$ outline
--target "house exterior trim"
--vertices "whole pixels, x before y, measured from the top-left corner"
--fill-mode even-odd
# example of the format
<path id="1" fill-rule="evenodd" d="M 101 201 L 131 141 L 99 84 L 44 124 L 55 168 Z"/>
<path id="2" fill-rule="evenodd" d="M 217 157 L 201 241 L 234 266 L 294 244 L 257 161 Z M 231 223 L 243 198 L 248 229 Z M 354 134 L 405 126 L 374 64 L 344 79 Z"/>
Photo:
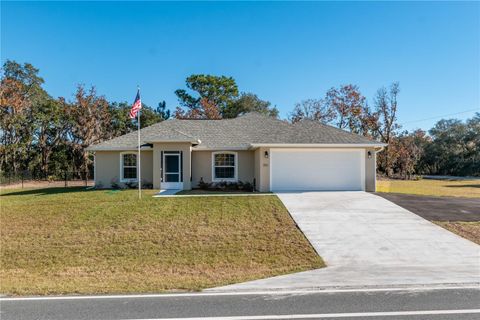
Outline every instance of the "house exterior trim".
<path id="1" fill-rule="evenodd" d="M 388 144 L 381 143 L 363 144 L 293 144 L 271 143 L 255 143 L 251 144 L 251 148 L 267 147 L 272 148 L 365 148 L 380 147 L 384 147 Z"/>

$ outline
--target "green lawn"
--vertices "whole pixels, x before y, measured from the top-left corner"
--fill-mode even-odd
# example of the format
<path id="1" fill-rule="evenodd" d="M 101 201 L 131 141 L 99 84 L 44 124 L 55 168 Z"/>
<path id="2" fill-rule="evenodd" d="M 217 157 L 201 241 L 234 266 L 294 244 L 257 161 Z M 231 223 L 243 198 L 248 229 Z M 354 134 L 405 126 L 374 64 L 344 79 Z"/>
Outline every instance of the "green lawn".
<path id="1" fill-rule="evenodd" d="M 401 193 L 422 195 L 441 196 L 468 197 L 480 198 L 480 180 L 457 180 L 453 181 L 449 180 L 441 180 L 423 179 L 418 181 L 410 180 L 377 180 L 377 192 L 382 192 Z"/>
<path id="2" fill-rule="evenodd" d="M 81 188 L 30 190 L 3 190 L 0 199 L 1 206 L 0 241 L 0 293 L 22 295 L 157 292 L 173 290 L 194 290 L 322 267 L 324 263 L 297 228 L 277 196 L 151 198 L 153 191 L 145 191 L 143 200 L 139 201 L 135 190 L 117 191 L 86 191 Z"/>

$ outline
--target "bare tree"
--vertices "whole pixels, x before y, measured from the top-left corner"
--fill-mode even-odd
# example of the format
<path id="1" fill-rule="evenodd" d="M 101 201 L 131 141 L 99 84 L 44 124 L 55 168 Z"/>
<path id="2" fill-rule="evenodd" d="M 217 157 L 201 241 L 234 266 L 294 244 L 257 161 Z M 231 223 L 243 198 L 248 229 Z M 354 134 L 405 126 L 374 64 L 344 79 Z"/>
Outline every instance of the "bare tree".
<path id="1" fill-rule="evenodd" d="M 330 123 L 335 117 L 335 111 L 327 105 L 325 103 L 322 99 L 308 99 L 300 102 L 295 105 L 294 109 L 289 116 L 289 120 L 293 123 L 300 121 L 304 119 L 308 119 L 325 123 Z"/>
<path id="2" fill-rule="evenodd" d="M 378 114 L 378 124 L 376 130 L 382 142 L 386 143 L 387 145 L 384 152 L 380 153 L 379 160 L 380 166 L 388 177 L 392 174 L 392 166 L 394 155 L 391 148 L 388 145 L 392 142 L 392 138 L 396 135 L 397 131 L 400 127 L 397 121 L 398 95 L 400 91 L 399 84 L 398 82 L 393 82 L 390 86 L 389 90 L 383 87 L 378 90 L 375 99 L 375 107 Z"/>

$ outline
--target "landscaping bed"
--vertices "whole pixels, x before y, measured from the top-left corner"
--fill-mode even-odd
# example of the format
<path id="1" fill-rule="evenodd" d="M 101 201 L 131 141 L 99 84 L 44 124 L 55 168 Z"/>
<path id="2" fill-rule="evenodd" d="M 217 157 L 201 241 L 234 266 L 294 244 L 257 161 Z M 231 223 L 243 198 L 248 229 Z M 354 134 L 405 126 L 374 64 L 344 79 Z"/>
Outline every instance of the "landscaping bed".
<path id="1" fill-rule="evenodd" d="M 137 200 L 137 190 L 86 190 L 82 188 L 52 188 L 31 190 L 1 190 L 0 261 L 0 293 L 18 295 L 126 293 L 140 293 L 179 290 L 194 290 L 322 267 L 324 263 L 298 229 L 279 199 L 275 196 L 153 198 L 154 190 L 144 191 L 142 200 Z"/>

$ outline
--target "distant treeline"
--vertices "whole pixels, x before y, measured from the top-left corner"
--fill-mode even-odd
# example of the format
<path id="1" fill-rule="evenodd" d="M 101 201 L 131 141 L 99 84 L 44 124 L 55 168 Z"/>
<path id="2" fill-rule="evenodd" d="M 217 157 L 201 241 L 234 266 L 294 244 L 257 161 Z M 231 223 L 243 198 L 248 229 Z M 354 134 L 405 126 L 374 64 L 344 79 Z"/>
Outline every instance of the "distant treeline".
<path id="1" fill-rule="evenodd" d="M 86 146 L 136 130 L 136 123 L 128 118 L 130 103 L 108 101 L 103 95 L 98 95 L 94 87 L 88 88 L 78 84 L 73 99 L 53 98 L 42 87 L 44 81 L 39 75 L 39 70 L 30 64 L 20 64 L 14 61 L 7 61 L 2 67 L 0 101 L 1 110 L 0 129 L 0 170 L 3 175 L 28 171 L 42 176 L 64 171 L 87 172 L 92 165 L 91 155 L 86 151 Z M 454 119 L 438 121 L 428 132 L 418 130 L 411 132 L 403 131 L 397 121 L 399 83 L 394 83 L 387 88 L 379 89 L 373 100 L 373 108 L 369 107 L 367 100 L 356 85 L 345 85 L 328 90 L 322 98 L 306 99 L 296 104 L 286 121 L 294 122 L 309 119 L 327 124 L 389 144 L 378 156 L 378 171 L 390 177 L 408 178 L 417 174 L 461 175 L 480 175 L 480 112 L 464 122 Z M 239 91 L 235 81 L 232 77 L 205 75 L 191 75 L 186 80 L 186 89 L 175 90 L 179 103 L 171 116 L 183 119 L 213 119 L 232 118 L 247 112 L 254 111 L 278 118 L 278 109 L 269 102 L 261 99 L 256 94 Z M 164 102 L 160 102 L 156 108 L 143 104 L 141 116 L 142 127 L 168 119 L 171 115 Z"/>

